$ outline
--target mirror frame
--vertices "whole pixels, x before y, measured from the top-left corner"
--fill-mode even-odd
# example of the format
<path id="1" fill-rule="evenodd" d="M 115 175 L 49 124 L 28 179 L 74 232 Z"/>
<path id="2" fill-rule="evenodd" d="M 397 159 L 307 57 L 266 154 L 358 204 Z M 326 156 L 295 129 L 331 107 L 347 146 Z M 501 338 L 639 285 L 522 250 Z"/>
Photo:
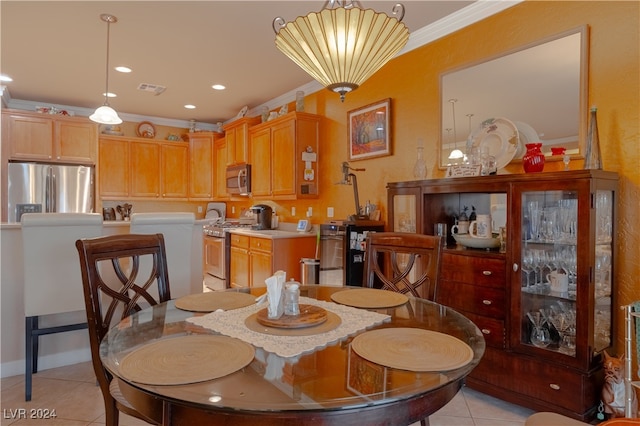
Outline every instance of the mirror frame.
<path id="1" fill-rule="evenodd" d="M 575 34 L 580 34 L 579 94 L 578 105 L 578 153 L 570 153 L 571 160 L 584 158 L 588 119 L 588 82 L 589 48 L 589 27 L 587 24 L 564 31 L 496 54 L 480 60 L 464 64 L 440 73 L 439 80 L 439 97 L 440 107 L 438 149 L 438 168 L 445 171 L 449 166 L 443 163 L 443 153 L 445 144 L 444 135 L 445 131 L 443 123 L 444 116 L 448 111 L 449 100 L 443 99 L 443 79 L 448 75 L 480 65 L 535 47 Z M 562 161 L 562 156 L 552 157 L 547 154 L 547 161 Z M 509 164 L 522 163 L 522 158 L 514 158 Z"/>

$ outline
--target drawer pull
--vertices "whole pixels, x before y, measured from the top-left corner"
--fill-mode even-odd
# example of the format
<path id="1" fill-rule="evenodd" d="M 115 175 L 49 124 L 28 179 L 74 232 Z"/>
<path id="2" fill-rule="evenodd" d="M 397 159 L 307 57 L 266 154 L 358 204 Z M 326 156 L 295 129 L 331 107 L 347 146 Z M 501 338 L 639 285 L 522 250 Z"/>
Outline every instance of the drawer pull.
<path id="1" fill-rule="evenodd" d="M 492 334 L 490 333 L 492 332 L 488 329 L 485 328 L 481 329 L 481 332 L 486 335 Z"/>
<path id="2" fill-rule="evenodd" d="M 513 271 L 516 272 L 518 271 L 519 267 L 520 266 L 516 263 L 514 263 L 512 267 Z"/>
<path id="3" fill-rule="evenodd" d="M 482 274 L 486 276 L 488 276 L 492 275 L 492 272 L 488 270 L 484 270 L 483 272 L 482 270 Z"/>
<path id="4" fill-rule="evenodd" d="M 485 299 L 481 302 L 485 305 L 491 305 L 492 303 L 492 301 L 490 300 Z"/>
<path id="5" fill-rule="evenodd" d="M 560 390 L 560 386 L 558 384 L 552 383 L 548 386 L 551 386 L 549 387 L 555 390 Z"/>

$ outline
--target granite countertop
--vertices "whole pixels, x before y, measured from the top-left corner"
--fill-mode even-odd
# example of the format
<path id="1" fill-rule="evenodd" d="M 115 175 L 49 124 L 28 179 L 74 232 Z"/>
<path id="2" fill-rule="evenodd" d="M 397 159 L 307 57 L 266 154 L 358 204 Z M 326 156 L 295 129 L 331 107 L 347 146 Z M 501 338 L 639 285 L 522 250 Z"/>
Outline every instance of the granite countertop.
<path id="1" fill-rule="evenodd" d="M 316 234 L 313 232 L 305 232 L 291 231 L 279 229 L 271 230 L 254 230 L 246 228 L 239 228 L 230 230 L 231 234 L 235 234 L 273 239 L 292 238 L 316 238 Z"/>

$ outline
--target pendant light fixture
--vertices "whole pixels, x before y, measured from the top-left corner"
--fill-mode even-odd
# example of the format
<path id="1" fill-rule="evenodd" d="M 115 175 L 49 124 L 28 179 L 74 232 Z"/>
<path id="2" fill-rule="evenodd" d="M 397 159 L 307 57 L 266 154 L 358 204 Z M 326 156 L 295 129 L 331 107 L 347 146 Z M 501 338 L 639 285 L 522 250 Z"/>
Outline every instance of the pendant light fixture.
<path id="1" fill-rule="evenodd" d="M 109 77 L 109 51 L 110 29 L 110 25 L 117 22 L 117 17 L 109 14 L 101 14 L 100 19 L 107 23 L 107 33 L 106 66 L 106 79 L 105 100 L 103 106 L 97 108 L 95 112 L 89 117 L 92 121 L 103 124 L 118 124 L 122 123 L 122 120 L 114 109 L 109 106 L 108 99 L 109 93 L 108 89 Z"/>
<path id="2" fill-rule="evenodd" d="M 455 110 L 455 104 L 457 101 L 457 99 L 449 99 L 450 104 L 451 102 L 452 108 L 453 129 L 454 139 L 454 150 L 450 154 L 448 158 L 451 159 L 460 159 L 464 157 L 464 153 L 457 148 L 457 135 L 456 131 Z"/>
<path id="3" fill-rule="evenodd" d="M 392 12 L 400 18 L 391 17 L 383 13 L 378 13 L 371 9 L 363 9 L 358 1 L 329 0 L 325 3 L 322 11 L 317 13 L 313 12 L 287 23 L 280 17 L 274 18 L 273 27 L 276 36 L 275 41 L 276 47 L 326 88 L 340 94 L 340 100 L 344 101 L 346 93 L 355 90 L 367 79 L 376 72 L 402 49 L 408 40 L 409 34 L 408 28 L 401 22 L 404 16 L 404 6 L 399 3 L 394 6 Z"/>

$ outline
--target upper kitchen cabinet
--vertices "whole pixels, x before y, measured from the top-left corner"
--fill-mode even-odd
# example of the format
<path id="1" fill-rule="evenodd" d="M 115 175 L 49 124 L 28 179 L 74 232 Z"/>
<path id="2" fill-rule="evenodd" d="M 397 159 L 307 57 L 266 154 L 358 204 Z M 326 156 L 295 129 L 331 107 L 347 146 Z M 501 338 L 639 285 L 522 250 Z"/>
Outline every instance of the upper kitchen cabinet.
<path id="1" fill-rule="evenodd" d="M 226 187 L 226 165 L 227 151 L 226 138 L 222 138 L 214 141 L 214 162 L 215 166 L 214 183 L 214 198 L 220 200 L 225 200 L 229 198 Z"/>
<path id="2" fill-rule="evenodd" d="M 97 146 L 97 125 L 84 118 L 63 116 L 12 110 L 4 110 L 2 115 L 3 121 L 3 132 L 9 143 L 8 159 L 15 160 L 39 161 L 95 165 Z"/>
<path id="3" fill-rule="evenodd" d="M 189 145 L 183 142 L 172 142 L 152 140 L 140 138 L 126 138 L 115 136 L 101 136 L 99 143 L 99 165 L 98 170 L 100 187 L 99 192 L 102 199 L 121 199 L 125 197 L 131 199 L 159 199 L 186 200 L 188 196 L 189 178 Z"/>
<path id="4" fill-rule="evenodd" d="M 259 199 L 287 200 L 318 197 L 318 153 L 321 117 L 313 114 L 292 112 L 275 119 L 252 127 L 249 134 L 250 145 L 251 183 L 252 198 Z"/>
<path id="5" fill-rule="evenodd" d="M 204 199 L 209 200 L 217 196 L 216 188 L 217 176 L 217 172 L 220 166 L 224 170 L 226 166 L 226 150 L 225 150 L 221 165 L 218 164 L 216 147 L 220 140 L 224 141 L 223 134 L 212 132 L 197 132 L 189 134 L 189 199 Z"/>
<path id="6" fill-rule="evenodd" d="M 241 163 L 247 163 L 249 160 L 249 128 L 261 122 L 261 117 L 243 117 L 229 123 L 223 127 L 225 134 L 227 153 L 226 165 L 231 165 Z"/>

